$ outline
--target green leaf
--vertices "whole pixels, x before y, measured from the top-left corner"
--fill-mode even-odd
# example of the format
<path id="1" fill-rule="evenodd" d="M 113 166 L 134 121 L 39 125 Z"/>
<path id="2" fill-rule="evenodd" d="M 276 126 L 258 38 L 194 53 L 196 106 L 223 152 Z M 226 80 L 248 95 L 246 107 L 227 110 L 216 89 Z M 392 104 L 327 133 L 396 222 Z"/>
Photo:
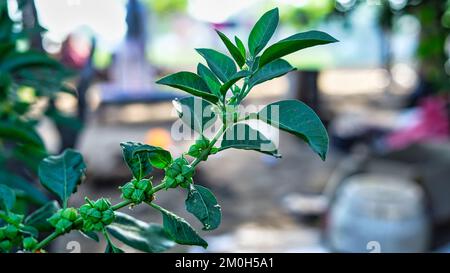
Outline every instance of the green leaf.
<path id="1" fill-rule="evenodd" d="M 39 230 L 34 227 L 30 226 L 25 226 L 23 225 L 19 227 L 20 232 L 27 234 L 36 238 L 39 236 Z"/>
<path id="2" fill-rule="evenodd" d="M 240 123 L 228 128 L 225 132 L 222 140 L 220 149 L 223 150 L 231 148 L 241 149 L 248 150 L 253 150 L 257 151 L 271 155 L 275 157 L 282 157 L 277 153 L 277 149 L 273 142 L 265 137 L 262 133 L 251 128 L 249 125 Z"/>
<path id="3" fill-rule="evenodd" d="M 60 209 L 60 208 L 59 204 L 55 201 L 50 201 L 52 202 L 49 202 L 32 213 L 25 218 L 24 223 L 29 226 L 32 226 L 42 231 L 49 231 L 53 230 L 53 228 L 49 222 L 46 220 L 49 218 Z"/>
<path id="4" fill-rule="evenodd" d="M 148 224 L 142 221 L 136 219 L 124 213 L 116 212 L 116 221 L 107 227 L 108 232 L 117 239 L 127 245 L 141 251 L 149 253 L 162 252 L 172 248 L 175 244 L 165 232 L 162 226 L 155 224 Z"/>
<path id="5" fill-rule="evenodd" d="M 215 104 L 218 100 L 216 96 L 211 93 L 207 85 L 201 77 L 194 73 L 188 72 L 179 72 L 174 74 L 169 75 L 157 81 L 156 83 L 173 87 L 187 92 L 195 96 L 201 97 Z"/>
<path id="6" fill-rule="evenodd" d="M 202 133 L 204 130 L 213 125 L 217 118 L 216 114 L 213 110 L 213 105 L 206 101 L 201 99 L 192 97 L 187 97 L 189 98 L 185 98 L 173 101 L 174 106 L 181 120 L 186 124 L 193 130 L 197 132 Z"/>
<path id="7" fill-rule="evenodd" d="M 245 55 L 242 55 L 241 50 L 231 42 L 227 36 L 221 32 L 217 30 L 216 31 L 217 33 L 228 50 L 233 58 L 235 60 L 239 67 L 242 67 L 244 64 L 245 66 Z"/>
<path id="8" fill-rule="evenodd" d="M 233 60 L 224 54 L 211 49 L 201 48 L 196 50 L 206 61 L 209 67 L 214 73 L 223 83 L 228 81 L 237 71 L 236 66 Z"/>
<path id="9" fill-rule="evenodd" d="M 222 95 L 225 95 L 228 89 L 238 81 L 243 78 L 248 76 L 252 73 L 246 70 L 242 70 L 233 75 L 230 79 L 221 86 L 220 91 Z"/>
<path id="10" fill-rule="evenodd" d="M 67 203 L 70 196 L 73 193 L 77 190 L 77 186 L 82 182 L 85 176 L 86 165 L 84 163 L 82 155 L 76 151 L 71 149 L 66 149 L 62 154 L 54 156 L 49 156 L 43 159 L 39 166 L 39 171 L 38 171 L 40 180 L 43 186 L 60 198 L 64 208 L 67 207 Z"/>
<path id="11" fill-rule="evenodd" d="M 112 242 L 108 241 L 107 240 L 107 245 L 105 251 L 105 253 L 123 253 L 125 252 L 121 249 L 115 246 Z"/>
<path id="12" fill-rule="evenodd" d="M 144 144 L 136 142 L 123 142 L 119 144 L 121 146 L 124 159 L 132 174 L 137 180 L 141 180 L 141 179 L 149 174 L 153 169 L 147 154 L 134 154 L 135 150 L 136 150 Z"/>
<path id="13" fill-rule="evenodd" d="M 257 22 L 251 31 L 249 37 L 248 43 L 249 51 L 252 56 L 256 56 L 267 44 L 274 33 L 278 25 L 279 20 L 279 16 L 278 7 L 265 13 Z"/>
<path id="14" fill-rule="evenodd" d="M 27 216 L 23 222 L 27 225 L 32 226 L 41 230 L 47 230 L 47 227 L 51 227 L 51 226 L 47 221 L 48 217 L 49 218 L 60 209 L 60 208 L 59 204 L 55 201 L 51 201 L 46 204 Z"/>
<path id="15" fill-rule="evenodd" d="M 124 159 L 133 175 L 137 180 L 140 180 L 146 176 L 152 171 L 152 167 L 163 169 L 169 165 L 172 161 L 172 157 L 170 153 L 162 148 L 136 142 L 123 142 L 119 144 L 121 145 Z"/>
<path id="16" fill-rule="evenodd" d="M 133 152 L 133 157 L 139 156 L 143 156 L 144 154 L 148 154 L 148 159 L 153 167 L 160 169 L 164 169 L 171 164 L 173 160 L 171 155 L 170 152 L 159 147 L 149 145 L 145 144 L 141 144 L 140 146 L 136 148 Z"/>
<path id="17" fill-rule="evenodd" d="M 14 52 L 6 56 L 0 63 L 0 72 L 7 73 L 14 72 L 21 69 L 33 67 L 49 67 L 59 69 L 63 69 L 63 66 L 55 60 L 44 54 L 36 52 L 29 51 L 25 52 Z"/>
<path id="18" fill-rule="evenodd" d="M 208 87 L 211 92 L 218 97 L 222 96 L 221 95 L 220 90 L 221 84 L 217 78 L 211 70 L 203 64 L 199 63 L 197 67 L 197 73 L 204 81 Z"/>
<path id="19" fill-rule="evenodd" d="M 295 68 L 291 66 L 288 62 L 282 59 L 277 59 L 257 70 L 257 72 L 250 78 L 249 83 L 249 88 L 251 88 L 258 84 L 259 84 L 272 79 L 278 77 L 282 76 L 291 71 L 295 70 Z"/>
<path id="20" fill-rule="evenodd" d="M 96 242 L 99 242 L 100 241 L 99 237 L 96 232 L 92 231 L 86 231 L 78 230 L 81 235 Z"/>
<path id="21" fill-rule="evenodd" d="M 16 200 L 16 196 L 13 190 L 10 188 L 4 185 L 0 184 L 0 209 L 7 211 L 11 210 L 12 209 L 14 205 Z"/>
<path id="22" fill-rule="evenodd" d="M 326 130 L 320 119 L 312 109 L 302 102 L 295 100 L 285 100 L 269 104 L 258 113 L 258 119 L 262 120 L 271 125 L 293 134 L 304 140 L 312 149 L 315 152 L 324 160 L 325 160 L 328 148 L 328 135 Z"/>
<path id="23" fill-rule="evenodd" d="M 6 139 L 25 144 L 33 145 L 42 149 L 45 149 L 43 141 L 40 137 L 36 132 L 33 127 L 26 123 L 17 121 L 16 122 L 0 121 L 0 139 Z"/>
<path id="24" fill-rule="evenodd" d="M 43 193 L 34 185 L 27 181 L 21 177 L 14 174 L 10 172 L 2 171 L 0 173 L 0 184 L 4 184 L 17 192 L 20 191 L 22 196 L 27 200 L 35 204 L 40 205 L 45 204 L 48 200 L 47 196 Z"/>
<path id="25" fill-rule="evenodd" d="M 160 211 L 163 217 L 163 226 L 165 231 L 170 237 L 174 241 L 179 244 L 188 245 L 197 245 L 201 246 L 205 248 L 208 246 L 207 242 L 199 236 L 197 232 L 190 226 L 188 222 L 182 218 L 167 210 L 152 203 L 152 206 Z"/>
<path id="26" fill-rule="evenodd" d="M 241 55 L 244 57 L 244 61 L 246 58 L 246 50 L 244 45 L 242 41 L 236 36 L 234 36 L 236 45 L 240 51 Z"/>
<path id="27" fill-rule="evenodd" d="M 307 32 L 299 33 L 291 36 L 276 43 L 270 46 L 264 51 L 262 55 L 259 64 L 259 68 L 269 63 L 274 60 L 303 49 L 314 46 L 338 42 L 335 38 L 323 32 L 317 31 L 309 31 Z"/>
<path id="28" fill-rule="evenodd" d="M 210 190 L 205 187 L 199 185 L 195 185 L 191 184 L 186 201 L 185 202 L 187 211 L 193 214 L 204 225 L 204 230 L 211 230 L 215 229 L 220 225 L 221 219 L 221 208 L 218 203 L 216 198 Z"/>

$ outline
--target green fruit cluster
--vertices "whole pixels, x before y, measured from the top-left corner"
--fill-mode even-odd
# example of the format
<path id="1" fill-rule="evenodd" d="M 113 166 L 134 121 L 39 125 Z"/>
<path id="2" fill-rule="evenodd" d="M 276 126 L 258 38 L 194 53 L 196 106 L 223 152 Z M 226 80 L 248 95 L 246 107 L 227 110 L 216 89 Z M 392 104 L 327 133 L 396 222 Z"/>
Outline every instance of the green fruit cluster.
<path id="1" fill-rule="evenodd" d="M 93 202 L 87 199 L 87 203 L 80 207 L 79 211 L 81 216 L 83 220 L 83 225 L 82 230 L 87 232 L 92 231 L 103 231 L 104 227 L 110 224 L 114 221 L 115 217 L 114 211 L 111 207 L 111 203 L 106 198 L 102 198 L 93 203 Z"/>
<path id="2" fill-rule="evenodd" d="M 193 182 L 192 177 L 194 174 L 194 169 L 184 157 L 180 157 L 175 160 L 170 164 L 165 173 L 165 177 L 163 181 L 166 185 L 166 189 L 171 188 L 175 188 L 179 186 L 186 188 Z"/>
<path id="3" fill-rule="evenodd" d="M 82 226 L 83 220 L 78 213 L 77 209 L 73 208 L 67 208 L 65 209 L 61 209 L 54 214 L 53 216 L 48 219 L 48 221 L 55 229 L 55 231 L 61 234 L 67 233 L 71 231 L 72 229 L 76 229 Z"/>
<path id="4" fill-rule="evenodd" d="M 35 248 L 38 243 L 38 242 L 35 238 L 31 237 L 26 237 L 28 238 L 24 238 L 22 244 L 23 244 L 23 248 L 26 250 L 31 250 Z"/>
<path id="5" fill-rule="evenodd" d="M 134 179 L 120 188 L 122 192 L 122 198 L 128 200 L 132 201 L 135 205 L 145 201 L 151 202 L 154 198 L 152 191 L 153 187 L 151 179 L 144 179 L 138 180 Z"/>
<path id="6" fill-rule="evenodd" d="M 21 235 L 18 228 L 15 226 L 10 224 L 0 228 L 0 252 L 5 253 L 10 252 L 13 246 L 14 245 L 18 244 L 21 240 Z"/>

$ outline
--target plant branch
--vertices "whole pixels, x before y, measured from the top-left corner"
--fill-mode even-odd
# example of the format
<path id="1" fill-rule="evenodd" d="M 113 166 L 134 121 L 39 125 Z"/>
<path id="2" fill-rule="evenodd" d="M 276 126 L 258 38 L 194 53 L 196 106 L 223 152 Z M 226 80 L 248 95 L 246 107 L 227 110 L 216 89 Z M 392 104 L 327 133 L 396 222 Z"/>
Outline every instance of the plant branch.
<path id="1" fill-rule="evenodd" d="M 34 252 L 45 247 L 46 246 L 55 239 L 59 236 L 61 235 L 61 234 L 55 231 L 43 240 L 38 244 L 36 246 L 33 250 L 33 252 Z"/>
<path id="2" fill-rule="evenodd" d="M 191 164 L 192 168 L 196 166 L 207 157 L 210 153 L 211 149 L 222 135 L 225 131 L 227 127 L 224 122 L 221 128 L 216 134 L 210 142 L 208 148 L 203 151 L 199 157 L 194 160 Z"/>

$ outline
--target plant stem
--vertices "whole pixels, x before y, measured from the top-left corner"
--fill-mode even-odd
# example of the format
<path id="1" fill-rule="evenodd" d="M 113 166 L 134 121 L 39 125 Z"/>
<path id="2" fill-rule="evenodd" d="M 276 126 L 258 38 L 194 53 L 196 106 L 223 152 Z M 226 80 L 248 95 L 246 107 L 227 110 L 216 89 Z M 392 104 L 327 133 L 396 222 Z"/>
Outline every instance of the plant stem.
<path id="1" fill-rule="evenodd" d="M 194 167 L 196 166 L 208 156 L 212 147 L 213 147 L 220 137 L 224 132 L 227 126 L 224 123 L 221 128 L 216 134 L 210 142 L 210 143 L 207 149 L 202 152 L 202 154 L 191 163 L 191 166 Z"/>
<path id="2" fill-rule="evenodd" d="M 127 200 L 126 200 L 124 201 L 123 201 L 117 204 L 112 206 L 111 209 L 114 210 L 118 210 L 122 208 L 131 204 L 131 201 Z"/>
<path id="3" fill-rule="evenodd" d="M 61 235 L 61 234 L 55 231 L 43 240 L 38 244 L 36 246 L 33 250 L 33 252 L 43 248 L 48 245 L 48 244 L 59 236 Z"/>

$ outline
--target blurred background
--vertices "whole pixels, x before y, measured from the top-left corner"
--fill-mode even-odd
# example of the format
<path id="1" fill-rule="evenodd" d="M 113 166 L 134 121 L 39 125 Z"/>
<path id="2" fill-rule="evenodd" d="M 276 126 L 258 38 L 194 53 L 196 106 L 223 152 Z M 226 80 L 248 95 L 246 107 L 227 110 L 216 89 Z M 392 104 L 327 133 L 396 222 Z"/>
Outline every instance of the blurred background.
<path id="1" fill-rule="evenodd" d="M 212 232 L 200 232 L 209 243 L 209 248 L 179 247 L 172 251 L 200 252 L 450 252 L 450 141 L 449 137 L 450 47 L 450 1 L 442 0 L 98 0 L 40 0 L 30 1 L 2 0 L 8 2 L 10 18 L 23 22 L 21 28 L 35 29 L 19 45 L 51 54 L 73 72 L 67 81 L 77 92 L 77 97 L 62 91 L 50 100 L 39 98 L 33 106 L 36 112 L 47 110 L 37 121 L 37 129 L 49 151 L 56 153 L 65 148 L 76 148 L 82 152 L 88 167 L 87 180 L 72 201 L 79 206 L 85 197 L 111 196 L 113 203 L 121 198 L 117 187 L 130 179 L 129 171 L 123 162 L 119 142 L 138 141 L 164 147 L 179 156 L 192 142 L 171 139 L 171 126 L 177 118 L 172 108 L 171 100 L 184 94 L 153 84 L 159 77 L 182 70 L 194 71 L 197 63 L 202 61 L 193 48 L 210 47 L 227 52 L 213 29 L 245 39 L 259 15 L 274 7 L 279 7 L 281 24 L 273 39 L 278 40 L 298 32 L 314 29 L 325 31 L 338 39 L 340 43 L 308 49 L 286 58 L 300 70 L 257 87 L 244 103 L 260 105 L 276 100 L 288 98 L 300 99 L 315 110 L 326 125 L 331 141 L 328 159 L 323 163 L 301 140 L 280 132 L 279 149 L 284 158 L 280 159 L 245 151 L 226 151 L 200 164 L 195 181 L 212 189 L 222 206 L 223 218 L 220 228 Z M 185 191 L 178 189 L 158 194 L 159 203 L 195 224 L 195 219 L 184 211 Z M 66 243 L 75 240 L 81 242 L 81 252 L 102 251 L 103 247 L 76 234 L 71 234 L 59 239 L 53 251 L 69 252 Z M 143 220 L 161 222 L 159 214 L 139 206 L 131 213 Z M 23 91 L 22 99 L 34 99 L 32 93 Z"/>

